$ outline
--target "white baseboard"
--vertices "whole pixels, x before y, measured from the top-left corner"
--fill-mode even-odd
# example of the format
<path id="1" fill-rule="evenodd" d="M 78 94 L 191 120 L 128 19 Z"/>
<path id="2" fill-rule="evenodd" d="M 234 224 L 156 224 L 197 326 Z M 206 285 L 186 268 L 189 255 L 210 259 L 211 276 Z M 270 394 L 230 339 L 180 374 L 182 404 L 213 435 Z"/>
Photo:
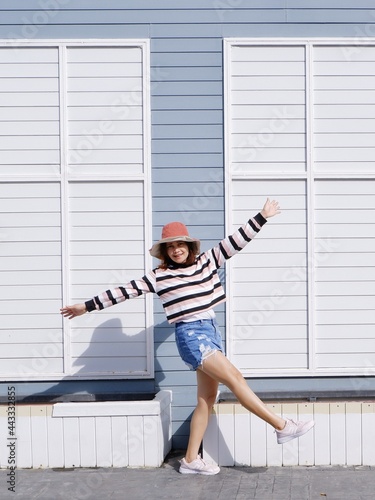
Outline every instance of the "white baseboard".
<path id="1" fill-rule="evenodd" d="M 283 445 L 278 445 L 273 428 L 245 409 L 239 403 L 225 403 L 215 404 L 203 442 L 203 455 L 206 462 L 226 466 L 281 466 L 304 465 L 375 465 L 375 403 L 366 401 L 336 401 L 338 402 L 288 403 L 267 404 L 276 414 L 299 420 L 315 419 L 315 427 L 305 435 Z"/>

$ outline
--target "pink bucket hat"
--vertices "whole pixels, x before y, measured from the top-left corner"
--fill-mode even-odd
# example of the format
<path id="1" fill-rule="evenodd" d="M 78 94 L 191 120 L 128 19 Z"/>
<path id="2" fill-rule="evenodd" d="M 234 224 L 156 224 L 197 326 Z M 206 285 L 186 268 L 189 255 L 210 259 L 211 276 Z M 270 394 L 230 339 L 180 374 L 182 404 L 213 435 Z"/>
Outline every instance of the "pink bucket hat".
<path id="1" fill-rule="evenodd" d="M 200 253 L 200 240 L 195 238 L 190 237 L 187 228 L 183 223 L 179 222 L 172 222 L 167 224 L 163 227 L 162 232 L 161 239 L 156 243 L 152 247 L 149 251 L 153 257 L 161 258 L 160 251 L 160 244 L 175 241 L 181 241 L 194 243 L 195 247 L 195 253 L 198 254 Z"/>

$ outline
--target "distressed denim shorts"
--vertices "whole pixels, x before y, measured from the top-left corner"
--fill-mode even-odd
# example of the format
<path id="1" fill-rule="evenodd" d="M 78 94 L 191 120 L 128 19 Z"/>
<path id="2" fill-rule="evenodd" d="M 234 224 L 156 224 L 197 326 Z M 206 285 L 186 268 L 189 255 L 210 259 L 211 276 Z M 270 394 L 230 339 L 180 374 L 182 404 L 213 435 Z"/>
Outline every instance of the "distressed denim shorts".
<path id="1" fill-rule="evenodd" d="M 204 319 L 190 322 L 180 322 L 175 325 L 176 344 L 181 358 L 190 369 L 195 371 L 207 357 L 217 351 L 223 352 L 222 339 L 217 323 L 215 319 Z"/>

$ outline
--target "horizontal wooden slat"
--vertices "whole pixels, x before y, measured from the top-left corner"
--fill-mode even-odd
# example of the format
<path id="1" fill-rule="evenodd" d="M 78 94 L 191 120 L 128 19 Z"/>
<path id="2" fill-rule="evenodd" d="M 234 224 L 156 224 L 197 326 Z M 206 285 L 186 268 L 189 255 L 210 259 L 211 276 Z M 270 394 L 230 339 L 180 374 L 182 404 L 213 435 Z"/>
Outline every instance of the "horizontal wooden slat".
<path id="1" fill-rule="evenodd" d="M 105 74 L 113 77 L 127 77 L 125 76 L 137 77 L 141 77 L 141 67 L 139 62 L 130 62 L 124 61 L 120 63 L 101 63 L 89 62 L 73 64 L 68 64 L 68 74 L 69 78 L 84 78 L 97 77 Z"/>
<path id="2" fill-rule="evenodd" d="M 38 256 L 22 256 L 12 257 L 14 256 L 2 257 L 0 264 L 0 271 L 8 271 L 12 269 L 16 269 L 18 271 L 24 271 L 29 270 L 38 271 L 39 269 L 48 270 L 57 270 L 61 268 L 61 260 L 60 256 L 48 256 L 40 255 Z"/>
<path id="3" fill-rule="evenodd" d="M 90 374 L 94 375 L 101 374 L 113 375 L 120 374 L 141 374 L 147 371 L 146 360 L 145 356 L 141 356 L 137 357 L 128 357 L 124 359 L 123 357 L 115 357 L 105 358 L 101 357 L 93 358 L 72 358 L 72 374 L 88 375 Z"/>
<path id="4" fill-rule="evenodd" d="M 375 67 L 367 62 L 359 61 L 331 61 L 327 62 L 314 62 L 314 75 L 329 75 L 331 74 L 343 76 L 353 76 L 357 75 L 366 76 L 371 76 L 375 75 Z"/>
<path id="5" fill-rule="evenodd" d="M 71 242 L 70 246 L 71 256 L 88 255 L 98 256 L 109 255 L 128 255 L 135 254 L 133 255 L 141 254 L 143 250 L 143 241 L 133 239 L 128 241 L 124 240 L 116 241 L 115 245 L 110 241 L 101 240 L 94 243 L 87 241 L 77 241 Z"/>
<path id="6" fill-rule="evenodd" d="M 351 325 L 362 324 L 375 324 L 375 311 L 371 310 L 362 310 L 360 314 L 356 310 L 353 306 L 351 309 L 342 310 L 338 312 L 339 311 L 334 310 L 324 311 L 319 311 L 316 316 L 317 324 L 328 325 L 338 325 L 347 324 Z"/>
<path id="7" fill-rule="evenodd" d="M 351 267 L 345 267 L 345 273 L 343 272 L 343 268 L 337 267 L 321 267 L 316 269 L 316 277 L 317 281 L 324 282 L 329 281 L 336 282 L 340 282 L 355 281 L 353 282 L 371 281 L 375 279 L 375 268 L 371 266 L 372 267 L 366 267 L 355 266 Z"/>
<path id="8" fill-rule="evenodd" d="M 288 369 L 292 368 L 296 370 L 301 369 L 307 369 L 307 354 L 289 354 L 288 356 L 277 354 L 263 354 L 262 356 L 256 355 L 240 355 L 236 356 L 236 365 L 241 370 L 256 370 L 258 369 L 263 370 L 267 367 L 272 367 L 272 370 Z"/>
<path id="9" fill-rule="evenodd" d="M 42 345 L 47 344 L 52 342 L 57 344 L 62 343 L 62 329 L 55 329 L 41 330 L 33 331 L 32 336 L 32 340 L 31 338 L 29 329 L 17 329 L 19 330 L 3 331 L 1 333 L 0 340 L 0 344 L 37 344 Z"/>
<path id="10" fill-rule="evenodd" d="M 255 356 L 257 355 L 261 356 L 265 353 L 270 354 L 282 354 L 286 355 L 295 354 L 306 353 L 307 349 L 307 339 L 285 339 L 266 338 L 262 340 L 256 340 L 252 338 L 250 342 L 239 340 L 233 343 L 233 354 L 238 356 L 251 355 Z"/>
<path id="11" fill-rule="evenodd" d="M 293 76 L 304 75 L 305 71 L 305 66 L 303 61 L 299 62 L 291 61 L 282 61 L 276 60 L 271 63 L 263 61 L 251 62 L 248 61 L 244 62 L 232 62 L 232 75 L 235 76 L 241 75 L 248 76 L 253 74 L 274 76 L 283 75 L 291 75 Z"/>
<path id="12" fill-rule="evenodd" d="M 58 74 L 58 67 L 55 62 L 47 63 L 41 62 L 37 64 L 30 62 L 25 63 L 21 63 L 17 64 L 9 63 L 1 63 L 1 76 L 7 78 L 19 78 L 28 77 L 32 76 L 38 78 L 57 78 Z"/>
<path id="13" fill-rule="evenodd" d="M 233 342 L 238 341 L 245 341 L 247 345 L 251 348 L 251 344 L 253 340 L 276 339 L 274 340 L 287 339 L 300 339 L 307 341 L 307 329 L 306 325 L 298 324 L 286 324 L 274 325 L 270 328 L 266 321 L 262 324 L 258 321 L 259 324 L 250 323 L 246 325 L 237 325 L 232 328 L 231 333 L 231 338 Z"/>
<path id="14" fill-rule="evenodd" d="M 319 339 L 317 342 L 317 352 L 320 354 L 326 354 L 333 353 L 331 354 L 358 353 L 371 353 L 375 351 L 375 339 L 361 339 L 356 337 L 354 343 L 353 340 L 355 339 L 341 339 L 338 345 L 337 339 Z"/>
<path id="15" fill-rule="evenodd" d="M 146 352 L 146 346 L 144 341 L 138 342 L 134 336 L 132 342 L 121 342 L 114 340 L 104 343 L 97 343 L 93 341 L 89 343 L 79 342 L 72 343 L 72 356 L 75 358 L 79 358 L 83 359 L 88 358 L 107 358 L 124 357 L 124 364 L 126 364 L 128 358 L 139 357 L 145 356 Z"/>
<path id="16" fill-rule="evenodd" d="M 315 46 L 313 50 L 313 56 L 315 61 L 323 61 L 336 62 L 340 61 L 345 62 L 349 62 L 348 56 L 350 53 L 355 54 L 355 61 L 375 61 L 375 48 L 372 46 L 365 46 L 358 47 L 354 44 L 348 43 L 347 45 L 329 46 Z"/>
<path id="17" fill-rule="evenodd" d="M 340 326 L 338 327 L 329 324 L 327 325 L 318 325 L 316 329 L 316 333 L 317 339 L 335 339 L 337 343 L 344 339 L 373 339 L 373 324 L 338 325 Z M 352 344 L 352 349 L 354 346 Z"/>
<path id="18" fill-rule="evenodd" d="M 142 51 L 140 47 L 124 46 L 126 47 L 86 47 L 82 48 L 78 47 L 69 47 L 67 53 L 68 63 L 78 63 L 82 64 L 93 63 L 98 64 L 103 63 L 107 64 L 112 63 L 122 63 L 126 62 L 139 63 L 142 59 Z"/>
<path id="19" fill-rule="evenodd" d="M 231 61 L 238 62 L 236 61 L 253 62 L 270 62 L 281 61 L 285 62 L 290 61 L 304 61 L 305 50 L 304 46 L 296 47 L 288 46 L 258 46 L 233 46 L 231 49 Z"/>
<path id="20" fill-rule="evenodd" d="M 1 359 L 0 368 L 0 374 L 6 377 L 16 376 L 19 377 L 44 377 L 49 374 L 54 375 L 63 375 L 63 364 L 61 358 L 52 358 L 46 359 L 44 356 L 40 358 L 23 358 Z"/>
<path id="21" fill-rule="evenodd" d="M 353 292 L 356 291 L 355 285 L 353 282 L 352 287 L 352 295 L 337 295 L 333 294 L 330 296 L 318 296 L 316 299 L 316 307 L 318 311 L 328 311 L 333 310 L 337 311 L 354 309 L 358 311 L 365 310 L 370 310 L 373 306 L 375 293 L 374 286 L 372 282 L 373 294 L 365 295 L 361 285 L 357 287 L 358 292 L 362 291 L 362 295 L 354 295 Z"/>
<path id="22" fill-rule="evenodd" d="M 266 324 L 270 327 L 274 325 L 278 327 L 280 325 L 307 325 L 307 316 L 306 311 L 301 310 L 290 312 L 292 311 L 282 311 L 276 310 L 270 314 L 265 314 L 261 310 L 253 311 L 248 311 L 247 308 L 242 311 L 237 311 L 233 312 L 233 325 L 244 326 L 262 324 Z"/>
<path id="23" fill-rule="evenodd" d="M 121 101 L 116 101 L 110 106 L 92 106 L 87 108 L 82 106 L 78 106 L 70 107 L 68 110 L 69 121 L 85 121 L 83 120 L 92 121 L 105 121 L 110 122 L 123 119 L 136 120 L 142 120 L 142 107 L 137 103 L 130 105 L 121 103 Z M 56 116 L 51 114 L 49 119 L 51 119 Z"/>
<path id="24" fill-rule="evenodd" d="M 366 365 L 368 362 L 372 367 L 375 361 L 375 356 L 372 352 L 371 354 L 367 353 L 359 354 L 355 353 L 341 354 L 337 354 L 332 355 L 328 354 L 321 354 L 317 355 L 316 360 L 317 358 L 316 364 L 318 368 L 340 369 L 345 368 L 355 368 L 359 369 Z"/>
<path id="25" fill-rule="evenodd" d="M 47 342 L 43 342 L 42 344 L 36 343 L 35 344 L 30 340 L 27 344 L 13 344 L 11 343 L 3 344 L 1 348 L 1 354 L 2 358 L 10 359 L 15 358 L 20 359 L 20 358 L 24 359 L 29 360 L 29 358 L 40 358 L 42 354 L 44 358 L 48 360 L 50 358 L 57 358 L 62 356 L 63 348 L 62 344 L 56 342 L 52 344 Z"/>
<path id="26" fill-rule="evenodd" d="M 93 341 L 97 344 L 103 343 L 106 344 L 110 344 L 113 342 L 122 342 L 125 344 L 133 340 L 138 343 L 142 343 L 146 342 L 147 336 L 146 331 L 139 326 L 134 326 L 122 325 L 122 327 L 115 326 L 111 327 L 109 323 L 107 326 L 99 327 L 93 330 L 90 326 L 79 328 L 71 328 L 72 344 L 79 343 L 84 343 L 87 345 Z"/>
<path id="27" fill-rule="evenodd" d="M 365 90 L 374 89 L 375 83 L 375 76 L 369 76 L 357 75 L 347 76 L 344 78 L 340 75 L 328 74 L 330 75 L 315 76 L 314 81 L 314 87 L 317 91 L 322 90 Z"/>
<path id="28" fill-rule="evenodd" d="M 12 301 L 27 300 L 34 299 L 32 300 L 44 299 L 48 296 L 48 300 L 61 299 L 61 286 L 57 283 L 53 284 L 44 285 L 40 284 L 30 285 L 16 285 L 0 286 L 0 300 Z"/>
<path id="29" fill-rule="evenodd" d="M 267 316 L 275 311 L 286 311 L 290 310 L 294 311 L 298 310 L 306 312 L 307 306 L 306 296 L 290 296 L 286 297 L 283 295 L 281 290 L 280 290 L 273 294 L 264 296 L 258 295 L 255 299 L 246 295 L 239 297 L 233 297 L 233 303 L 237 311 L 247 311 L 251 314 L 252 311 L 267 310 Z"/>

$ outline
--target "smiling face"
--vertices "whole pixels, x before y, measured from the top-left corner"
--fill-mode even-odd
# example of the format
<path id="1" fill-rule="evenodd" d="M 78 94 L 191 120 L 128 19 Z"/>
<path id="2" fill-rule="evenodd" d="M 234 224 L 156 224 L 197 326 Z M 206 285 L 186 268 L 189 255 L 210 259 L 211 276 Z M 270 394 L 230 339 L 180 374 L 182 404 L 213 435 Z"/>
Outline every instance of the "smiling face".
<path id="1" fill-rule="evenodd" d="M 189 248 L 187 243 L 183 241 L 174 241 L 166 244 L 166 248 L 168 257 L 174 262 L 178 264 L 184 264 L 189 256 Z"/>

